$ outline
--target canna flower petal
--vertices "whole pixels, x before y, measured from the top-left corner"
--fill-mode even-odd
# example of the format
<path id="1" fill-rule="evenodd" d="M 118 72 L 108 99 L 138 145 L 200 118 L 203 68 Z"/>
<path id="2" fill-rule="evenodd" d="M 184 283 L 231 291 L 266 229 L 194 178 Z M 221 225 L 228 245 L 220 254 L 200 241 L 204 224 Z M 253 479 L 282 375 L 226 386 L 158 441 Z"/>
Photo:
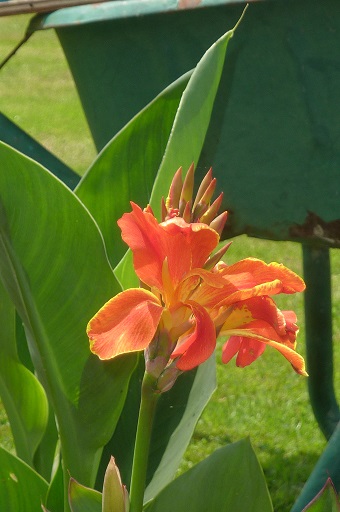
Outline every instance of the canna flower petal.
<path id="1" fill-rule="evenodd" d="M 161 293 L 164 289 L 163 275 L 164 269 L 164 263 L 166 259 L 170 279 L 166 286 L 175 289 L 180 282 L 192 268 L 202 267 L 212 251 L 218 245 L 219 235 L 207 225 L 199 223 L 189 224 L 179 217 L 172 218 L 160 224 L 150 212 L 143 211 L 136 205 L 132 203 L 132 212 L 125 214 L 118 222 L 122 232 L 122 238 L 129 246 L 133 253 L 135 270 L 139 278 L 150 287 L 156 287 Z"/>
<path id="2" fill-rule="evenodd" d="M 124 240 L 132 251 L 134 268 L 142 286 L 148 289 L 131 289 L 121 293 L 107 303 L 89 323 L 87 331 L 90 339 L 90 349 L 102 359 L 109 359 L 124 353 L 139 351 L 148 348 L 145 354 L 147 369 L 157 365 L 157 371 L 164 381 L 161 388 L 167 390 L 179 373 L 196 367 L 208 359 L 215 349 L 217 335 L 227 335 L 229 339 L 223 348 L 222 361 L 227 362 L 236 355 L 236 364 L 243 367 L 250 364 L 262 354 L 267 345 L 273 346 L 289 360 L 297 372 L 306 375 L 303 358 L 295 352 L 297 331 L 296 317 L 293 312 L 280 311 L 271 297 L 280 293 L 291 294 L 305 290 L 305 284 L 299 276 L 281 264 L 275 263 L 267 264 L 257 258 L 248 258 L 229 266 L 221 260 L 229 245 L 212 254 L 216 248 L 227 218 L 227 211 L 217 215 L 222 203 L 223 193 L 211 203 L 217 185 L 210 169 L 193 200 L 194 168 L 192 164 L 183 182 L 180 168 L 175 175 L 167 199 L 162 201 L 162 222 L 158 223 L 150 206 L 143 209 L 131 202 L 132 211 L 124 214 L 118 222 Z"/>
<path id="3" fill-rule="evenodd" d="M 212 252 L 216 247 L 219 241 L 219 236 L 214 230 L 204 223 L 193 223 L 189 224 L 178 217 L 165 222 L 160 225 L 164 231 L 163 235 L 170 267 L 175 267 L 180 266 L 183 259 L 190 261 L 190 265 L 182 265 L 183 269 L 180 273 L 182 280 L 186 274 L 192 269 L 203 267 Z M 184 253 L 188 253 L 188 257 L 184 257 Z"/>
<path id="4" fill-rule="evenodd" d="M 131 202 L 132 212 L 126 213 L 118 220 L 118 224 L 121 229 L 123 239 L 131 249 L 133 253 L 134 266 L 136 273 L 141 280 L 150 286 L 154 286 L 161 290 L 162 284 L 162 266 L 166 255 L 165 250 L 160 234 L 160 228 L 155 217 L 149 212 L 144 211 L 137 205 Z"/>
<path id="5" fill-rule="evenodd" d="M 225 263 L 220 263 L 215 271 L 224 281 L 224 286 L 218 289 L 212 286 L 207 285 L 201 288 L 195 295 L 195 300 L 209 308 L 221 308 L 243 300 L 258 296 L 273 295 L 280 293 L 293 293 L 305 290 L 305 283 L 298 275 L 281 264 L 273 263 L 267 264 L 260 260 L 253 258 L 248 258 L 228 267 Z"/>
<path id="6" fill-rule="evenodd" d="M 87 333 L 90 340 L 90 348 L 93 353 L 97 354 L 100 359 L 110 359 L 124 353 L 139 351 L 146 348 L 153 338 L 157 329 L 163 310 L 163 308 L 156 296 L 147 290 L 131 288 L 120 293 L 106 303 L 90 321 L 87 328 Z"/>
<path id="7" fill-rule="evenodd" d="M 250 342 L 256 342 L 271 346 L 279 351 L 291 364 L 295 372 L 303 376 L 308 376 L 305 366 L 304 358 L 292 349 L 280 342 L 275 341 L 270 337 L 275 333 L 267 327 L 262 329 L 263 336 L 261 338 L 260 333 L 261 329 L 254 326 L 254 330 L 247 329 L 243 330 L 239 330 L 238 335 L 242 339 L 241 349 L 244 351 L 254 350 L 253 345 L 248 346 Z M 228 352 L 228 347 L 229 339 L 222 349 L 222 361 L 226 363 L 231 359 L 227 357 Z M 243 367 L 252 362 L 252 361 L 245 363 L 245 359 L 241 356 L 236 362 L 238 366 Z"/>
<path id="8" fill-rule="evenodd" d="M 287 326 L 286 319 L 284 312 L 280 311 L 271 297 L 267 296 L 263 296 L 259 297 L 254 297 L 247 300 L 236 303 L 227 310 L 221 331 L 242 327 L 256 320 L 261 320 L 273 326 L 278 335 L 285 335 Z M 289 330 L 292 330 L 292 326 L 294 321 L 293 312 L 289 312 L 292 314 L 289 318 Z M 219 316 L 223 320 L 223 314 Z M 214 320 L 218 323 L 218 318 Z M 295 325 L 296 328 L 294 332 L 298 329 Z"/>
<path id="9" fill-rule="evenodd" d="M 222 362 L 226 364 L 237 354 L 236 363 L 237 366 L 242 368 L 249 365 L 257 359 L 264 351 L 266 347 L 266 344 L 250 338 L 244 338 L 240 336 L 231 336 L 228 341 L 224 345 L 222 351 Z"/>
<path id="10" fill-rule="evenodd" d="M 251 275 L 254 285 L 261 284 L 278 280 L 281 282 L 281 288 L 280 293 L 284 293 L 288 294 L 305 291 L 305 282 L 295 273 L 283 265 L 275 262 L 267 264 L 261 260 L 254 258 L 247 258 L 225 268 L 223 274 L 229 278 L 233 275 L 242 274 L 247 274 L 249 279 Z"/>
<path id="11" fill-rule="evenodd" d="M 198 304 L 192 302 L 188 302 L 187 305 L 191 308 L 193 317 L 193 328 L 185 335 L 180 338 L 174 351 L 172 352 L 171 357 L 173 359 L 179 358 L 176 363 L 177 368 L 183 371 L 188 371 L 198 366 L 207 360 L 213 354 L 216 344 L 216 334 L 214 324 L 206 310 Z"/>
<path id="12" fill-rule="evenodd" d="M 281 311 L 277 308 L 273 300 L 269 297 L 257 297 L 237 304 L 232 307 L 226 320 L 222 326 L 220 332 L 221 335 L 227 335 L 231 336 L 222 349 L 222 361 L 226 363 L 238 352 L 237 364 L 242 367 L 248 365 L 262 353 L 258 343 L 269 345 L 277 349 L 292 365 L 296 372 L 306 376 L 305 365 L 303 358 L 295 352 L 296 340 L 298 329 L 295 324 L 296 318 L 294 313 Z"/>

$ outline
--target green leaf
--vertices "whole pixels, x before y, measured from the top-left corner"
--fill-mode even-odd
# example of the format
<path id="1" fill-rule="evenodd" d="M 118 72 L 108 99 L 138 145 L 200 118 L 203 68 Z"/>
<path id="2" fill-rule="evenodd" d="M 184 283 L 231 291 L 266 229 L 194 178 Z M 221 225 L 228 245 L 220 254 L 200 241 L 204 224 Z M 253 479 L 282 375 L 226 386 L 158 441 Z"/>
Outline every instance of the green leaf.
<path id="1" fill-rule="evenodd" d="M 193 161 L 197 162 L 204 143 L 205 135 L 208 129 L 215 98 L 222 72 L 228 42 L 234 31 L 229 31 L 207 51 L 195 68 L 181 99 L 161 165 L 153 189 L 151 202 L 154 212 L 159 214 L 160 210 L 161 198 L 167 194 L 174 173 L 182 164 L 186 169 Z M 188 444 L 197 420 L 215 388 L 215 362 L 213 358 L 198 370 L 196 380 L 193 379 L 193 374 L 181 378 L 171 391 L 162 397 L 158 405 L 154 430 L 155 434 L 152 443 L 154 450 L 150 453 L 149 478 L 154 477 L 145 493 L 148 500 L 159 492 L 173 477 Z M 128 252 L 115 270 L 117 276 L 124 287 L 139 285 L 135 275 L 131 272 L 132 264 L 131 252 Z M 132 436 L 135 432 L 135 415 L 131 412 L 123 415 L 128 417 L 128 427 L 125 419 L 120 421 L 124 423 L 124 438 L 127 432 Z M 115 451 L 119 466 L 123 465 L 124 478 L 130 478 L 127 463 L 120 453 L 125 443 L 118 443 L 118 455 Z M 181 386 L 185 381 L 187 386 Z M 135 406 L 132 399 L 131 406 Z M 122 430 L 118 429 L 117 435 Z M 126 409 L 130 405 L 129 400 Z M 196 402 L 192 401 L 192 396 Z"/>
<path id="2" fill-rule="evenodd" d="M 135 440 L 141 394 L 141 382 L 143 378 L 145 367 L 143 354 L 141 352 L 138 357 L 139 361 L 137 366 L 131 378 L 127 395 L 123 410 L 114 433 L 111 439 L 104 448 L 103 455 L 99 469 L 96 487 L 100 489 L 103 487 L 104 476 L 111 457 L 113 455 L 120 472 L 123 485 L 128 485 L 130 481 Z"/>
<path id="3" fill-rule="evenodd" d="M 174 172 L 182 165 L 186 170 L 192 162 L 197 162 L 203 146 L 223 68 L 228 43 L 234 32 L 232 29 L 219 39 L 204 55 L 194 70 L 186 88 L 182 96 L 165 153 L 156 179 L 152 194 L 151 205 L 156 215 L 160 213 L 161 199 L 168 191 Z M 154 429 L 159 437 L 159 444 L 162 448 L 167 447 L 153 480 L 146 491 L 146 501 L 156 495 L 172 478 L 178 467 L 185 449 L 189 442 L 197 420 L 215 388 L 215 361 L 214 356 L 206 365 L 202 365 L 199 369 L 191 391 L 191 385 L 182 391 L 182 399 L 184 403 L 188 399 L 188 405 L 184 412 L 180 409 L 174 408 L 171 412 L 176 411 L 176 415 L 179 422 L 168 444 L 167 429 Z M 174 394 L 178 392 L 175 385 Z M 195 396 L 196 404 L 191 398 Z M 156 417 L 163 418 L 163 414 Z"/>
<path id="4" fill-rule="evenodd" d="M 228 43 L 236 27 L 223 36 L 206 52 L 193 71 L 189 81 L 182 95 L 166 146 L 162 149 L 164 153 L 157 173 L 152 191 L 150 203 L 156 216 L 160 219 L 161 200 L 168 192 L 175 171 L 182 166 L 186 171 L 192 162 L 198 162 L 208 128 L 218 87 L 222 73 Z M 132 257 L 129 251 L 119 263 L 115 270 L 117 277 L 124 288 L 135 286 L 137 281 L 131 270 Z M 144 203 L 139 203 L 141 207 Z"/>
<path id="5" fill-rule="evenodd" d="M 147 477 L 146 499 L 149 500 L 171 481 L 181 462 L 184 453 L 189 443 L 198 419 L 209 400 L 215 387 L 215 366 L 214 355 L 209 360 L 196 370 L 182 374 L 172 389 L 159 398 L 153 429 L 149 459 Z M 101 476 L 96 486 L 102 485 L 103 475 L 112 453 L 120 470 L 123 484 L 129 484 L 131 476 L 131 470 L 140 399 L 140 384 L 144 371 L 144 361 L 140 356 L 140 364 L 131 379 L 129 390 L 125 404 L 115 432 L 110 442 L 105 448 L 105 456 L 101 465 Z"/>
<path id="6" fill-rule="evenodd" d="M 148 512 L 205 512 L 209 511 L 228 512 L 240 511 L 253 512 L 272 512 L 273 510 L 263 473 L 249 440 L 243 440 L 218 450 L 186 473 L 179 477 L 170 484 L 144 509 Z"/>
<path id="7" fill-rule="evenodd" d="M 309 505 L 303 509 L 303 512 L 340 512 L 340 502 L 336 490 L 333 485 L 330 477 L 321 491 Z"/>
<path id="8" fill-rule="evenodd" d="M 125 255 L 114 270 L 116 276 L 119 281 L 124 289 L 132 288 L 139 286 L 139 280 L 135 272 L 134 273 L 132 252 L 129 249 L 125 254 Z"/>
<path id="9" fill-rule="evenodd" d="M 103 445 L 110 439 L 123 406 L 130 376 L 135 365 L 135 356 L 123 357 L 108 363 L 103 363 L 90 353 L 86 330 L 87 322 L 108 299 L 121 290 L 108 262 L 102 237 L 93 219 L 77 197 L 61 182 L 38 164 L 4 144 L 0 144 L 0 276 L 25 326 L 31 357 L 40 381 L 43 385 L 56 415 L 60 434 L 64 466 L 70 474 L 86 485 L 93 485 Z"/>
<path id="10" fill-rule="evenodd" d="M 99 492 L 92 489 L 86 487 L 80 484 L 71 477 L 69 487 L 69 500 L 72 512 L 102 512 L 102 496 Z"/>
<path id="11" fill-rule="evenodd" d="M 169 189 L 174 172 L 181 166 L 187 171 L 192 162 L 197 164 L 209 125 L 213 107 L 223 68 L 228 43 L 234 32 L 235 28 L 224 35 L 209 48 L 196 67 L 182 96 L 181 100 L 161 165 L 155 181 L 151 199 L 151 205 L 156 216 L 160 216 L 160 199 Z"/>
<path id="12" fill-rule="evenodd" d="M 111 457 L 105 475 L 102 494 L 102 512 L 125 512 L 128 505 L 128 497 L 126 487 L 122 485 L 122 483 L 119 470 L 115 463 L 114 457 Z"/>
<path id="13" fill-rule="evenodd" d="M 168 392 L 163 394 L 159 402 L 153 430 L 149 467 L 149 477 L 154 476 L 146 489 L 145 501 L 149 501 L 164 487 L 172 480 L 180 464 L 185 451 L 190 441 L 199 417 L 207 404 L 216 386 L 216 369 L 215 354 L 195 371 L 185 373 L 179 377 L 173 388 Z"/>
<path id="14" fill-rule="evenodd" d="M 61 458 L 60 449 L 57 449 L 55 457 L 53 462 L 53 474 L 49 478 L 50 482 L 46 499 L 46 508 L 51 511 L 54 512 L 62 511 L 64 508 L 64 478 Z M 58 444 L 58 448 L 61 446 Z"/>
<path id="15" fill-rule="evenodd" d="M 55 462 L 56 452 L 59 453 L 60 449 L 58 445 L 59 441 L 59 436 L 56 424 L 53 408 L 49 406 L 49 411 L 48 420 L 44 434 L 44 435 L 38 447 L 34 457 L 34 468 L 46 479 L 50 481 L 52 473 L 55 467 Z"/>
<path id="16" fill-rule="evenodd" d="M 0 281 L 0 323 L 2 330 L 0 341 L 0 393 L 11 427 L 17 455 L 34 468 L 33 460 L 36 450 L 44 434 L 48 417 L 48 402 L 43 388 L 36 378 L 20 361 L 17 353 L 16 338 L 16 316 L 15 309 Z"/>
<path id="17" fill-rule="evenodd" d="M 6 511 L 15 511 L 36 512 L 41 509 L 41 504 L 44 503 L 48 485 L 46 481 L 28 465 L 2 448 L 0 448 L 0 496 L 1 510 Z"/>
<path id="18" fill-rule="evenodd" d="M 167 88 L 128 123 L 104 148 L 74 191 L 90 211 L 98 223 L 106 243 L 109 258 L 112 266 L 116 266 L 123 256 L 127 248 L 121 239 L 120 230 L 117 225 L 117 221 L 123 213 L 131 209 L 130 201 L 146 206 L 149 201 L 154 180 L 163 155 L 182 93 L 188 81 L 188 73 Z"/>

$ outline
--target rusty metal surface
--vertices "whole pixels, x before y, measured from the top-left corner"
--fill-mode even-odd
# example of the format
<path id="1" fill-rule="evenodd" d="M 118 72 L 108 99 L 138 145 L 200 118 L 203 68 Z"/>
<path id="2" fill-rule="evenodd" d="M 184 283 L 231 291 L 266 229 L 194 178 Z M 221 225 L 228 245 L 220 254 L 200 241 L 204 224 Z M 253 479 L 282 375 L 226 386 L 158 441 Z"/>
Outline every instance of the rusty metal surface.
<path id="1" fill-rule="evenodd" d="M 326 245 L 332 247 L 336 247 L 340 248 L 340 219 L 336 219 L 328 222 L 322 220 L 319 216 L 312 212 L 308 212 L 307 216 L 304 223 L 300 225 L 292 225 L 290 229 L 290 235 L 292 239 L 298 238 L 307 241 L 311 241 L 315 244 Z"/>

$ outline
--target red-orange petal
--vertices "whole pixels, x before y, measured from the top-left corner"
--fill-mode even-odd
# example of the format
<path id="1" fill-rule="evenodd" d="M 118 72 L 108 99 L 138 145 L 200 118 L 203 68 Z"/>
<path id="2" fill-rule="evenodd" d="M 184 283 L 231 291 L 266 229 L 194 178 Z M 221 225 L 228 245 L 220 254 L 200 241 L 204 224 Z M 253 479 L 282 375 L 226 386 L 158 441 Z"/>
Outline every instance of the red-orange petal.
<path id="1" fill-rule="evenodd" d="M 166 222 L 160 225 L 164 231 L 163 240 L 168 261 L 169 269 L 173 284 L 176 287 L 189 271 L 196 268 L 201 268 L 217 245 L 219 240 L 218 234 L 207 225 L 200 223 L 194 223 L 188 224 L 181 218 L 177 217 Z"/>
<path id="2" fill-rule="evenodd" d="M 240 327 L 249 323 L 255 320 L 262 320 L 273 326 L 278 334 L 284 335 L 286 332 L 286 318 L 283 313 L 283 312 L 278 309 L 273 299 L 268 296 L 262 296 L 258 297 L 253 297 L 247 300 L 236 303 L 232 308 L 231 313 L 229 309 L 222 329 L 229 329 L 235 327 Z M 290 324 L 292 324 L 293 316 L 289 316 Z M 296 328 L 294 332 L 298 329 Z"/>
<path id="3" fill-rule="evenodd" d="M 126 213 L 118 220 L 118 224 L 122 232 L 122 237 L 132 251 L 135 271 L 139 278 L 150 287 L 154 286 L 161 290 L 162 286 L 162 266 L 166 255 L 162 241 L 160 228 L 156 219 L 151 213 L 143 211 L 138 205 L 131 203 L 132 208 L 132 212 Z"/>
<path id="4" fill-rule="evenodd" d="M 218 308 L 257 296 L 274 295 L 281 293 L 291 293 L 303 291 L 305 289 L 305 285 L 302 279 L 292 271 L 282 265 L 275 263 L 267 264 L 260 260 L 252 258 L 248 258 L 230 266 L 220 266 L 220 270 L 215 273 L 221 276 L 224 280 L 224 287 L 217 289 L 207 283 L 195 294 L 195 300 L 202 304 L 208 308 Z"/>
<path id="5" fill-rule="evenodd" d="M 251 275 L 254 281 L 254 284 L 260 284 L 273 281 L 278 279 L 282 284 L 281 293 L 289 293 L 302 292 L 305 288 L 305 284 L 302 278 L 288 268 L 281 264 L 274 262 L 267 264 L 261 260 L 254 258 L 247 258 L 236 263 L 228 267 L 226 267 L 223 273 L 226 277 L 237 274 L 247 273 Z"/>
<path id="6" fill-rule="evenodd" d="M 100 359 L 110 359 L 124 353 L 139 351 L 145 349 L 151 341 L 157 329 L 162 314 L 163 308 L 156 296 L 146 290 L 133 288 L 122 292 L 106 303 L 90 321 L 87 328 L 87 333 L 90 340 L 90 348 L 92 352 L 98 355 Z"/>
<path id="7" fill-rule="evenodd" d="M 176 217 L 159 224 L 152 214 L 141 210 L 137 205 L 132 203 L 132 212 L 125 214 L 118 222 L 122 232 L 122 238 L 129 246 L 133 253 L 135 270 L 139 278 L 150 287 L 155 287 L 162 292 L 164 287 L 162 275 L 164 260 L 167 259 L 171 287 L 174 289 L 190 270 L 197 267 L 202 267 L 212 251 L 218 243 L 218 235 L 215 231 L 204 224 L 197 223 L 193 224 L 186 223 L 182 218 Z"/>
<path id="8" fill-rule="evenodd" d="M 273 327 L 263 321 L 259 320 L 240 327 L 227 330 L 222 330 L 221 334 L 236 336 L 243 338 L 249 338 L 273 347 L 279 351 L 292 365 L 295 371 L 300 374 L 306 376 L 305 363 L 303 357 L 298 354 L 292 347 L 292 341 L 290 338 L 290 333 L 287 333 L 286 336 L 280 336 Z M 225 349 L 227 348 L 225 344 Z"/>
<path id="9" fill-rule="evenodd" d="M 213 354 L 216 344 L 216 334 L 214 325 L 209 315 L 204 308 L 198 304 L 191 302 L 186 303 L 192 309 L 194 327 L 188 335 L 184 335 L 171 355 L 172 360 L 178 358 L 176 365 L 181 371 L 188 371 L 198 366 L 207 360 Z"/>
<path id="10" fill-rule="evenodd" d="M 226 311 L 226 317 L 224 322 L 220 329 L 220 335 L 227 335 L 231 336 L 230 340 L 224 345 L 222 353 L 222 360 L 227 363 L 238 351 L 237 363 L 240 367 L 249 364 L 259 356 L 261 352 L 259 344 L 264 344 L 272 346 L 282 353 L 286 359 L 290 361 L 296 371 L 302 375 L 306 375 L 304 359 L 295 352 L 296 341 L 296 337 L 298 330 L 295 313 L 290 311 L 280 311 L 271 297 L 255 297 L 248 300 L 235 304 Z M 220 321 L 224 317 L 220 314 Z"/>
<path id="11" fill-rule="evenodd" d="M 296 316 L 294 312 L 283 312 L 278 309 L 273 299 L 267 296 L 255 297 L 235 304 L 226 310 L 226 312 L 219 315 L 219 317 L 214 319 L 216 327 L 221 327 L 220 332 L 225 334 L 236 329 L 248 328 L 250 325 L 254 326 L 255 321 L 261 328 L 263 322 L 264 326 L 270 326 L 276 333 L 276 340 L 284 342 L 293 349 L 295 348 L 295 342 L 298 329 L 296 323 Z"/>
<path id="12" fill-rule="evenodd" d="M 254 339 L 237 336 L 231 336 L 228 340 L 224 345 L 222 349 L 222 362 L 226 364 L 237 354 L 236 365 L 242 368 L 249 365 L 257 359 L 264 351 L 267 345 Z"/>

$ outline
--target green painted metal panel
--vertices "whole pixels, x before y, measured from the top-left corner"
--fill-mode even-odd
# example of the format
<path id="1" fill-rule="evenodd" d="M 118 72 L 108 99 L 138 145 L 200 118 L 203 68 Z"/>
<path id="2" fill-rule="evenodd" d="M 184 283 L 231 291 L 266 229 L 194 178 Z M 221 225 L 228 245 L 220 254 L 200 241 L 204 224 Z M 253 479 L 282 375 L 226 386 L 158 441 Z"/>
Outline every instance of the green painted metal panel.
<path id="1" fill-rule="evenodd" d="M 230 44 L 224 75 L 206 144 L 198 168 L 201 175 L 211 164 L 225 193 L 225 205 L 231 212 L 225 237 L 242 233 L 272 239 L 288 239 L 335 247 L 340 247 L 340 189 L 339 178 L 340 156 L 340 103 L 338 99 L 340 88 L 340 13 L 337 0 L 282 0 L 251 3 L 244 20 Z M 244 7 L 244 3 L 211 2 L 210 7 L 187 10 L 175 10 L 142 15 L 133 1 L 109 2 L 107 8 L 116 9 L 116 18 L 90 23 L 89 6 L 78 8 L 78 24 L 67 26 L 68 16 L 59 11 L 56 29 L 72 71 L 96 145 L 100 149 L 126 122 L 168 84 L 195 65 L 203 53 L 221 34 L 234 25 Z M 53 26 L 51 15 L 45 19 L 46 27 Z M 154 1 L 138 3 L 154 7 Z M 44 28 L 44 20 L 39 17 L 39 28 Z"/>
<path id="2" fill-rule="evenodd" d="M 33 23 L 36 29 L 57 28 L 67 26 L 92 23 L 110 20 L 143 16 L 158 13 L 164 14 L 175 11 L 190 10 L 239 3 L 244 3 L 244 0 L 143 0 L 114 0 L 98 5 L 82 6 L 82 8 L 74 7 L 66 8 L 55 11 L 48 14 Z"/>
<path id="3" fill-rule="evenodd" d="M 337 0 L 303 0 L 251 5 L 243 23 L 231 43 L 229 57 L 226 62 L 224 79 L 200 165 L 207 166 L 212 162 L 218 175 L 222 177 L 222 187 L 225 192 L 225 206 L 231 210 L 226 236 L 242 233 L 269 239 L 296 240 L 317 245 L 340 247 L 340 104 L 339 100 L 340 88 L 340 10 Z"/>

